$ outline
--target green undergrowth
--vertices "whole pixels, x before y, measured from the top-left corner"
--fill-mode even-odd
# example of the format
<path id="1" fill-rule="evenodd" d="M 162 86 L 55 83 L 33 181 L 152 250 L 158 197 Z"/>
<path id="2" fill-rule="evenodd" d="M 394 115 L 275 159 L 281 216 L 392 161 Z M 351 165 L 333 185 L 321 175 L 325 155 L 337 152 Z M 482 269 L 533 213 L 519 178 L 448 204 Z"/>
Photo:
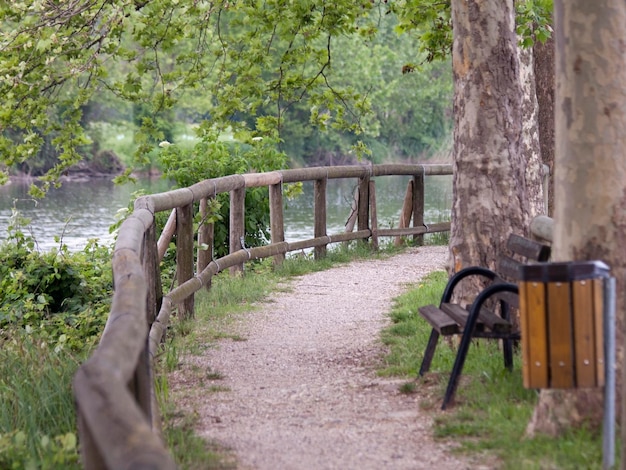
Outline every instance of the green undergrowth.
<path id="1" fill-rule="evenodd" d="M 7 240 L 0 244 L 0 469 L 35 469 L 80 468 L 76 426 L 75 406 L 71 386 L 73 375 L 79 366 L 89 355 L 97 343 L 109 312 L 112 289 L 112 279 L 110 265 L 110 250 L 92 240 L 81 252 L 71 252 L 60 241 L 58 248 L 45 252 L 38 250 L 36 240 L 29 234 L 28 221 L 14 211 L 9 223 Z"/>
<path id="2" fill-rule="evenodd" d="M 421 407 L 434 413 L 434 434 L 436 438 L 452 441 L 457 445 L 453 451 L 485 456 L 487 462 L 495 461 L 490 467 L 504 469 L 602 469 L 602 437 L 584 429 L 573 431 L 558 439 L 544 436 L 529 438 L 524 435 L 537 400 L 537 392 L 523 388 L 519 351 L 516 356 L 512 374 L 504 368 L 503 355 L 495 341 L 475 340 L 469 350 L 456 396 L 456 402 L 444 412 L 439 410 L 456 354 L 456 341 L 440 340 L 429 372 L 422 378 L 416 379 L 431 328 L 418 313 L 419 306 L 438 303 L 448 277 L 442 271 L 431 274 L 396 299 L 391 315 L 392 324 L 382 334 L 383 341 L 390 349 L 380 374 L 407 377 L 407 382 L 401 388 L 402 392 L 419 394 Z"/>

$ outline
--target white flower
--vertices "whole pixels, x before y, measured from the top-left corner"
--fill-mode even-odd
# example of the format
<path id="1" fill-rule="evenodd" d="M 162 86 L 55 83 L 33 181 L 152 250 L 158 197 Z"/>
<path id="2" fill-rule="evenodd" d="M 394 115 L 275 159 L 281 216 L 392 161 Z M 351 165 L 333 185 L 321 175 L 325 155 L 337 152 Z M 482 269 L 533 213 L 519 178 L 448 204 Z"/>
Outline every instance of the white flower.
<path id="1" fill-rule="evenodd" d="M 169 146 L 172 145 L 170 142 L 166 141 L 163 141 L 159 143 L 159 147 L 164 148 Z"/>
<path id="2" fill-rule="evenodd" d="M 251 140 L 256 142 L 264 140 L 263 139 L 263 137 L 253 137 Z"/>

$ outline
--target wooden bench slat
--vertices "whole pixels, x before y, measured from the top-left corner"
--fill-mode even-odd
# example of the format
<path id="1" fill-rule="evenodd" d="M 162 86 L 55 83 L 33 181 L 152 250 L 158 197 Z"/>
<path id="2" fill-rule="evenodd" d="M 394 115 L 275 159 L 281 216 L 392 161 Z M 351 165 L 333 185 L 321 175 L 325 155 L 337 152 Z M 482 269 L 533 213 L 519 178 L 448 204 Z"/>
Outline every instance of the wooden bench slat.
<path id="1" fill-rule="evenodd" d="M 513 259 L 505 255 L 499 258 L 498 263 L 498 274 L 507 279 L 516 281 L 521 279 L 521 269 L 522 263 Z"/>
<path id="2" fill-rule="evenodd" d="M 460 332 L 458 324 L 452 319 L 434 305 L 428 305 L 420 308 L 419 309 L 420 314 L 430 323 L 432 327 L 442 335 L 447 336 L 457 334 Z"/>
<path id="3" fill-rule="evenodd" d="M 519 309 L 519 297 L 517 294 L 509 292 L 501 292 L 494 295 L 493 297 L 499 300 L 506 302 L 510 308 L 515 309 Z"/>
<path id="4" fill-rule="evenodd" d="M 480 321 L 484 323 L 488 328 L 495 333 L 502 334 L 509 334 L 512 330 L 512 324 L 508 321 L 504 319 L 490 310 L 483 307 L 480 312 L 479 317 Z"/>
<path id="5" fill-rule="evenodd" d="M 441 309 L 444 313 L 450 317 L 457 323 L 458 323 L 461 330 L 465 328 L 469 314 L 468 310 L 464 308 L 458 304 L 449 303 L 445 303 L 441 305 Z M 484 330 L 484 324 L 479 319 L 475 327 L 478 332 Z"/>
<path id="6" fill-rule="evenodd" d="M 539 262 L 546 261 L 549 259 L 551 252 L 551 247 L 536 241 L 528 239 L 519 235 L 511 234 L 507 242 L 507 248 L 513 253 L 525 258 Z"/>
<path id="7" fill-rule="evenodd" d="M 512 324 L 490 310 L 483 307 L 480 312 L 478 320 L 474 330 L 477 332 L 481 332 L 488 329 L 497 334 L 509 334 L 512 330 Z M 454 319 L 459 324 L 461 328 L 464 328 L 469 315 L 469 311 L 458 304 L 446 303 L 441 305 L 441 310 Z"/>

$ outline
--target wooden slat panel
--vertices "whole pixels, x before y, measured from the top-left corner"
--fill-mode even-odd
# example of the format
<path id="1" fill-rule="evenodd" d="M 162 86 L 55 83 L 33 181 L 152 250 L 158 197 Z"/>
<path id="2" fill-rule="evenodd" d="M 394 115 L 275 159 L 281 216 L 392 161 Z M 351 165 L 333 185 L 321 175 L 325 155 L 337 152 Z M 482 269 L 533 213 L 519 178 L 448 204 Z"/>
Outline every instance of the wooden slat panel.
<path id="1" fill-rule="evenodd" d="M 500 292 L 492 296 L 496 299 L 501 300 L 507 303 L 511 309 L 518 309 L 520 304 L 519 303 L 519 298 L 518 294 L 511 292 Z"/>
<path id="2" fill-rule="evenodd" d="M 548 285 L 548 323 L 550 355 L 550 385 L 554 388 L 574 388 L 574 359 L 572 339 L 572 325 L 570 307 L 571 288 L 569 283 L 551 282 Z"/>
<path id="3" fill-rule="evenodd" d="M 596 387 L 596 372 L 594 318 L 593 289 L 593 284 L 591 280 L 574 281 L 572 286 L 573 294 L 573 300 L 572 311 L 574 327 L 575 367 L 575 381 L 577 387 Z"/>
<path id="4" fill-rule="evenodd" d="M 596 372 L 597 376 L 597 386 L 605 386 L 605 368 L 604 341 L 604 300 L 603 279 L 593 279 L 593 294 L 595 339 Z"/>
<path id="5" fill-rule="evenodd" d="M 480 322 L 485 324 L 487 328 L 495 333 L 506 334 L 510 333 L 512 330 L 512 324 L 495 313 L 488 309 L 483 307 L 480 312 L 479 317 Z"/>
<path id="6" fill-rule="evenodd" d="M 460 305 L 451 303 L 443 303 L 440 308 L 443 312 L 451 318 L 459 325 L 460 329 L 464 328 L 468 318 L 469 314 L 468 310 L 464 308 Z M 479 325 L 477 322 L 476 329 L 478 331 L 484 330 L 484 325 Z"/>
<path id="7" fill-rule="evenodd" d="M 475 327 L 475 332 L 484 332 L 487 328 L 495 333 L 502 334 L 510 333 L 512 329 L 512 325 L 493 312 L 486 308 L 482 308 L 480 312 L 478 320 Z M 441 310 L 454 319 L 459 324 L 461 328 L 464 328 L 469 314 L 468 310 L 457 304 L 449 303 L 445 303 L 441 305 Z"/>
<path id="8" fill-rule="evenodd" d="M 442 335 L 446 336 L 449 335 L 458 334 L 460 331 L 457 323 L 443 312 L 433 305 L 428 305 L 420 308 L 419 309 L 420 314 L 430 323 L 432 327 Z"/>
<path id="9" fill-rule="evenodd" d="M 507 247 L 511 252 L 523 257 L 530 259 L 528 260 L 543 261 L 547 261 L 550 256 L 551 250 L 549 246 L 540 243 L 514 234 L 511 234 L 507 242 Z"/>
<path id="10" fill-rule="evenodd" d="M 524 375 L 524 387 L 529 388 L 546 388 L 549 384 L 548 343 L 547 318 L 545 304 L 545 287 L 544 283 L 522 282 L 520 290 L 521 320 Z"/>
<path id="11" fill-rule="evenodd" d="M 507 256 L 502 255 L 499 259 L 498 266 L 498 274 L 507 279 L 513 280 L 517 281 L 517 280 L 521 279 L 520 272 L 521 263 Z"/>

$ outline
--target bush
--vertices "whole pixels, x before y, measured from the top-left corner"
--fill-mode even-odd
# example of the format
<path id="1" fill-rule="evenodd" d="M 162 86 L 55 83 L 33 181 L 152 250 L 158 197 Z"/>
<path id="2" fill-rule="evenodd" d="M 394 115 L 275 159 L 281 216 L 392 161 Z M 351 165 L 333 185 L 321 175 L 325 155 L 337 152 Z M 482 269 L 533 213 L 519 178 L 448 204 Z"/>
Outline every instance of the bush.
<path id="1" fill-rule="evenodd" d="M 237 135 L 238 140 L 228 141 L 220 139 L 215 131 L 200 126 L 197 134 L 201 140 L 192 150 L 164 142 L 160 156 L 160 161 L 165 177 L 174 180 L 178 187 L 187 187 L 206 179 L 251 172 L 266 172 L 285 168 L 287 161 L 286 155 L 277 150 L 277 142 L 270 138 L 253 137 L 249 134 Z M 262 246 L 269 238 L 269 196 L 266 186 L 246 190 L 245 208 L 246 247 Z M 229 219 L 229 194 L 220 194 L 212 204 L 209 222 L 215 223 L 214 248 L 216 257 L 225 256 L 229 251 L 228 227 Z"/>
<path id="2" fill-rule="evenodd" d="M 63 342 L 75 349 L 80 350 L 94 343 L 105 324 L 112 293 L 112 276 L 110 266 L 110 250 L 92 240 L 82 252 L 72 253 L 63 245 L 49 252 L 39 252 L 36 248 L 36 241 L 21 229 L 29 222 L 14 211 L 9 228 L 9 240 L 0 245 L 0 330 L 24 329 L 37 330 L 39 335 L 46 337 L 63 338 Z"/>
<path id="3" fill-rule="evenodd" d="M 0 468 L 78 468 L 79 462 L 76 438 L 76 420 L 71 384 L 75 371 L 91 352 L 102 332 L 109 312 L 112 293 L 111 251 L 92 240 L 82 252 L 72 253 L 63 245 L 49 252 L 38 252 L 36 240 L 23 229 L 30 222 L 14 211 L 8 229 L 9 239 L 0 246 L 0 401 L 3 405 L 0 410 Z"/>

